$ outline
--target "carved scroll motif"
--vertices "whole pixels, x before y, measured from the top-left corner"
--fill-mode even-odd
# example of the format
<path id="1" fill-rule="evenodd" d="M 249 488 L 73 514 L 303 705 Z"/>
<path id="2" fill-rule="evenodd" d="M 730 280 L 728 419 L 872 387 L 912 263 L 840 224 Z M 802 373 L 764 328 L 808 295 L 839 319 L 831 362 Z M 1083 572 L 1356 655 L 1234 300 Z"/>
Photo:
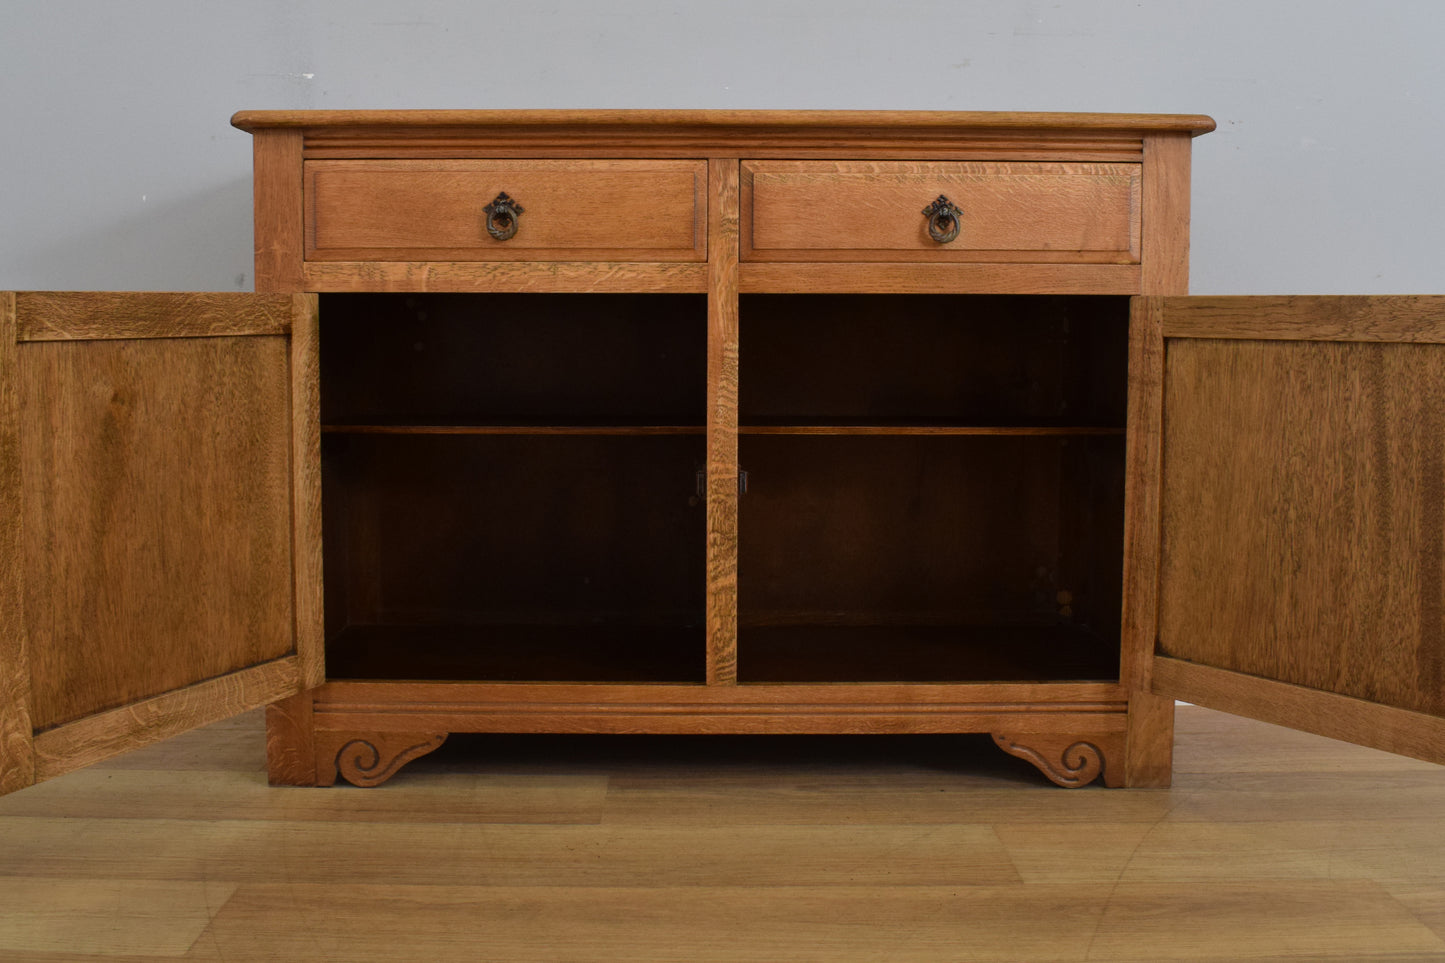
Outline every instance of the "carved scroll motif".
<path id="1" fill-rule="evenodd" d="M 1112 733 L 1097 737 L 1081 737 L 1076 733 L 1038 733 L 1012 734 L 995 733 L 992 737 L 998 746 L 1010 754 L 1029 761 L 1054 783 L 1065 788 L 1083 787 L 1104 773 L 1106 785 L 1120 785 L 1117 771 L 1107 771 L 1110 766 L 1122 767 L 1123 733 Z"/>
<path id="2" fill-rule="evenodd" d="M 360 787 L 374 787 L 388 780 L 405 764 L 438 748 L 447 739 L 447 734 L 402 733 L 373 733 L 354 737 L 345 742 L 337 751 L 334 758 L 336 772 L 350 783 Z"/>

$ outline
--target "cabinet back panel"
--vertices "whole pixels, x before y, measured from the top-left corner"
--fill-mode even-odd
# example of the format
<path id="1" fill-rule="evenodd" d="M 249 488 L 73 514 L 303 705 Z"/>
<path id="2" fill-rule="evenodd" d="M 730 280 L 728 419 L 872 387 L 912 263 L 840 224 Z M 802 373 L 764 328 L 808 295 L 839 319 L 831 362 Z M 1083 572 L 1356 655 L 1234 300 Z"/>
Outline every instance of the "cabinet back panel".
<path id="1" fill-rule="evenodd" d="M 271 337 L 33 342 L 19 346 L 26 592 L 24 617 L 30 641 L 33 724 L 42 729 L 293 652 L 290 424 L 290 379 L 287 338 Z"/>
<path id="2" fill-rule="evenodd" d="M 400 295 L 323 295 L 321 351 L 322 419 L 325 424 L 612 424 L 703 425 L 706 399 L 706 303 L 702 296 L 687 295 L 434 294 Z"/>
<path id="3" fill-rule="evenodd" d="M 704 459 L 701 435 L 633 436 L 332 436 L 323 445 L 329 637 L 348 625 L 588 624 L 701 625 L 704 587 L 704 508 L 696 493 L 696 473 Z"/>
<path id="4" fill-rule="evenodd" d="M 749 475 L 749 490 L 740 503 L 739 618 L 743 626 L 787 624 L 917 625 L 1086 624 L 1112 637 L 1108 644 L 1116 649 L 1121 593 L 1123 440 L 1119 438 L 1001 437 L 743 436 L 740 462 Z"/>
<path id="5" fill-rule="evenodd" d="M 1122 426 L 1125 411 L 1128 300 L 1109 297 L 746 295 L 741 300 L 741 424 L 803 424 L 834 421 Z"/>

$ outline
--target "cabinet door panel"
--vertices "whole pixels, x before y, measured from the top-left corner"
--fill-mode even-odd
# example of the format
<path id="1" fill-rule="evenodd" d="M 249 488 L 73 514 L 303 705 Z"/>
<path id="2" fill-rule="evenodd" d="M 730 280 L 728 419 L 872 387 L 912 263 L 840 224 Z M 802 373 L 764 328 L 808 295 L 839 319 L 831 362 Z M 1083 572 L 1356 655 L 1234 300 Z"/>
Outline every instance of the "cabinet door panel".
<path id="1" fill-rule="evenodd" d="M 1445 438 L 1445 338 L 1445 298 L 1178 298 L 1159 301 L 1165 349 L 1158 629 L 1153 691 L 1368 745 L 1445 762 Z"/>
<path id="2" fill-rule="evenodd" d="M 314 298 L 246 295 L 19 294 L 8 299 L 5 373 L 11 388 L 11 433 L 19 469 L 6 498 L 18 505 L 18 524 L 8 533 L 21 616 L 4 646 L 17 664 L 4 674 L 25 704 L 8 710 L 10 733 L 29 727 L 34 739 L 29 765 L 35 780 L 285 696 L 319 681 L 319 653 L 307 602 L 316 558 L 305 542 L 315 538 L 311 485 L 315 412 Z M 11 766 L 24 752 L 6 752 L 4 766 Z M 13 680 L 27 670 L 24 687 Z"/>

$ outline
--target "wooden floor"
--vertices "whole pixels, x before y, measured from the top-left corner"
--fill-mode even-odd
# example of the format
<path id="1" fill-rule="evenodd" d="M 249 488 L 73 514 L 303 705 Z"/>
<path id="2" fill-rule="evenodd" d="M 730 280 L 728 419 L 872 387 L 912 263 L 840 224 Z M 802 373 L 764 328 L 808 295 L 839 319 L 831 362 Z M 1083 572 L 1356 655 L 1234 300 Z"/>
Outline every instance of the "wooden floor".
<path id="1" fill-rule="evenodd" d="M 455 738 L 380 789 L 270 789 L 264 782 L 260 718 L 254 714 L 0 799 L 0 961 L 120 961 L 661 961 L 1445 960 L 1445 769 L 1196 709 L 1181 708 L 1175 788 L 1162 791 L 1060 790 L 983 738 Z"/>

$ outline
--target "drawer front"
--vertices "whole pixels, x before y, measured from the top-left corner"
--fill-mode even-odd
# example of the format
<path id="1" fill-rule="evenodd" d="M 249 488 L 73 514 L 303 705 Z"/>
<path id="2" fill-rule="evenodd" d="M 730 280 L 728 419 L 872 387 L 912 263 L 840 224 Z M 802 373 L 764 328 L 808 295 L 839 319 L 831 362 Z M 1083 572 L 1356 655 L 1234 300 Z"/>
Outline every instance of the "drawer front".
<path id="1" fill-rule="evenodd" d="M 460 261 L 548 260 L 583 261 L 705 261 L 707 168 L 705 161 L 595 160 L 314 160 L 305 162 L 306 256 L 308 260 Z M 490 234 L 488 205 L 504 193 L 519 207 L 514 234 L 501 240 Z M 490 225 L 505 234 L 505 216 Z"/>
<path id="2" fill-rule="evenodd" d="M 1139 164 L 990 162 L 746 161 L 743 165 L 742 258 L 757 261 L 1004 261 L 1074 263 L 1135 263 L 1139 262 L 1141 169 Z M 923 211 L 942 195 L 959 210 L 956 238 L 940 241 L 930 235 L 930 217 Z M 946 216 L 935 221 L 934 230 L 946 238 L 952 225 Z"/>

